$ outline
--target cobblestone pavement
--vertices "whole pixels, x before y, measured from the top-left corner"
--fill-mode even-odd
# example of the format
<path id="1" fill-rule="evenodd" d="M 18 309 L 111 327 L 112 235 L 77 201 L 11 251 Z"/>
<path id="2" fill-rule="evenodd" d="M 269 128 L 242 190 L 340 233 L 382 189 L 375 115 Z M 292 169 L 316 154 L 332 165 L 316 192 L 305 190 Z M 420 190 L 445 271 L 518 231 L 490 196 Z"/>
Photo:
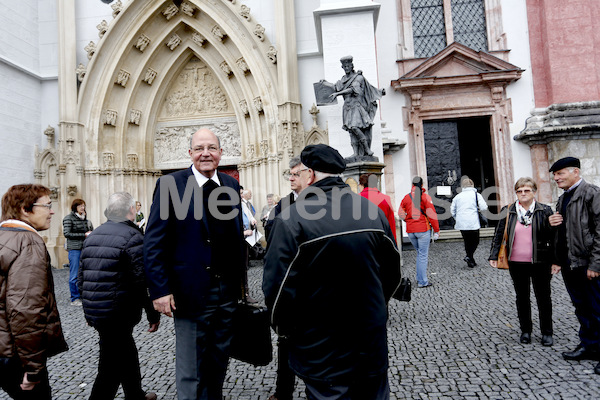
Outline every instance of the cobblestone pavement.
<path id="1" fill-rule="evenodd" d="M 520 335 L 514 302 L 515 297 L 508 271 L 494 270 L 486 264 L 490 241 L 482 241 L 476 254 L 478 268 L 472 269 L 466 267 L 462 242 L 435 243 L 431 248 L 429 271 L 432 288 L 417 289 L 415 284 L 414 251 L 404 251 L 404 272 L 413 282 L 413 299 L 409 304 L 391 300 L 389 332 L 390 366 L 389 375 L 393 399 L 600 399 L 600 377 L 594 374 L 592 361 L 568 362 L 563 360 L 560 353 L 576 347 L 578 325 L 561 277 L 557 275 L 552 282 L 554 314 L 555 345 L 549 348 L 541 346 L 537 315 L 537 306 L 533 305 L 534 327 L 533 344 L 521 345 L 518 340 Z M 54 270 L 59 309 L 70 350 L 50 360 L 49 369 L 54 398 L 60 400 L 88 398 L 96 374 L 98 350 L 95 330 L 86 326 L 81 307 L 70 306 L 68 296 L 68 271 Z M 139 324 L 135 331 L 141 362 L 144 388 L 158 393 L 159 399 L 176 400 L 174 376 L 174 333 L 172 320 L 163 316 L 159 331 L 152 334 L 145 332 L 146 324 Z M 266 399 L 273 393 L 276 374 L 275 361 L 265 367 L 255 367 L 232 360 L 225 385 L 226 399 Z M 250 283 L 252 295 L 261 300 L 262 267 L 256 265 L 250 269 Z M 294 398 L 305 399 L 303 383 L 298 382 Z M 116 398 L 124 399 L 121 390 Z M 2 392 L 0 399 L 9 398 Z"/>

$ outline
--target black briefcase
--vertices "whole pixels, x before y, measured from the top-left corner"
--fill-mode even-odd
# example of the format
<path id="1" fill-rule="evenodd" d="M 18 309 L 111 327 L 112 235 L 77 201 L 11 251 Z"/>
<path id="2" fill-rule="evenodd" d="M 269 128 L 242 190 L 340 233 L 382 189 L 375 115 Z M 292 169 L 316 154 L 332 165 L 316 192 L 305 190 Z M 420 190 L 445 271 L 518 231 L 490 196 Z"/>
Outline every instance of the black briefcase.
<path id="1" fill-rule="evenodd" d="M 404 301 L 407 302 L 411 300 L 411 293 L 412 285 L 410 279 L 405 277 L 401 279 L 401 282 L 398 288 L 392 297 L 400 301 Z"/>
<path id="2" fill-rule="evenodd" d="M 269 313 L 266 307 L 250 304 L 246 302 L 240 302 L 234 315 L 233 330 L 233 335 L 230 348 L 230 356 L 238 360 L 257 366 L 264 366 L 270 363 L 272 359 L 272 348 Z"/>

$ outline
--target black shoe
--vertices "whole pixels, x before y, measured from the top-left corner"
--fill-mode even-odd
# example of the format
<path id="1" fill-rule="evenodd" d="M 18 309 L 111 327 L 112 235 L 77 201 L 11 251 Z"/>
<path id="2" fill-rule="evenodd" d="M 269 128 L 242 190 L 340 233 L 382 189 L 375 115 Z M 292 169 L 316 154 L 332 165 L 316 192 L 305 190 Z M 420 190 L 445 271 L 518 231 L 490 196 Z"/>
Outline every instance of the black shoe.
<path id="1" fill-rule="evenodd" d="M 531 342 L 531 334 L 529 333 L 525 333 L 525 332 L 521 334 L 520 338 L 520 342 L 523 344 L 530 344 Z"/>
<path id="2" fill-rule="evenodd" d="M 582 345 L 580 344 L 574 351 L 568 352 L 563 352 L 562 355 L 565 360 L 585 360 L 583 359 L 597 360 L 599 355 L 598 352 L 590 350 Z"/>
<path id="3" fill-rule="evenodd" d="M 599 363 L 595 366 L 594 371 L 595 373 L 600 375 L 600 363 Z"/>
<path id="4" fill-rule="evenodd" d="M 424 288 L 433 286 L 433 284 L 432 283 L 428 283 L 425 285 L 418 285 L 418 288 Z"/>
<path id="5" fill-rule="evenodd" d="M 542 335 L 541 344 L 548 347 L 553 345 L 553 339 L 552 335 Z"/>
<path id="6" fill-rule="evenodd" d="M 468 267 L 473 268 L 478 265 L 476 263 L 476 262 L 471 258 L 467 256 L 464 259 L 464 260 L 467 264 Z"/>

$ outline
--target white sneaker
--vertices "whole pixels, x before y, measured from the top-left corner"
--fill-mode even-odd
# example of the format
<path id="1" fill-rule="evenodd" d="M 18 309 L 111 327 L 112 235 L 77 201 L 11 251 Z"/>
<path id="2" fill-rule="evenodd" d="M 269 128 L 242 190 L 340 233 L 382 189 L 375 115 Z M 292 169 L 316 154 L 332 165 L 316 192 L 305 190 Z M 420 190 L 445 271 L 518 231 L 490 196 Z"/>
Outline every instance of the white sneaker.
<path id="1" fill-rule="evenodd" d="M 71 302 L 72 307 L 73 306 L 76 306 L 81 307 L 82 305 L 82 301 L 79 299 L 77 299 Z"/>

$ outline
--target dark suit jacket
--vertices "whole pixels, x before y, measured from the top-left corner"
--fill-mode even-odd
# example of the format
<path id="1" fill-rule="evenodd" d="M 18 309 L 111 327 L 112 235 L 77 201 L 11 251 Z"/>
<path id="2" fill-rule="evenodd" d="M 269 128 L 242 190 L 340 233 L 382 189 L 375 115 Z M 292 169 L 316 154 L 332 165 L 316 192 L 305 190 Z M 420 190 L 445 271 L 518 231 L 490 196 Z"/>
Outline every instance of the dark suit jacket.
<path id="1" fill-rule="evenodd" d="M 233 210 L 238 212 L 233 222 L 226 225 L 232 230 L 226 234 L 228 238 L 227 250 L 214 255 L 213 246 L 208 235 L 208 223 L 202 209 L 202 201 L 198 194 L 202 192 L 190 168 L 160 178 L 156 184 L 144 242 L 144 260 L 151 300 L 170 294 L 174 295 L 177 316 L 187 318 L 199 315 L 204 308 L 206 296 L 210 287 L 215 264 L 218 264 L 219 278 L 231 291 L 233 297 L 241 298 L 241 286 L 244 270 L 244 243 L 242 227 L 242 213 L 240 204 L 239 185 L 235 179 L 222 173 L 217 173 L 222 186 L 230 187 L 235 192 Z"/>

